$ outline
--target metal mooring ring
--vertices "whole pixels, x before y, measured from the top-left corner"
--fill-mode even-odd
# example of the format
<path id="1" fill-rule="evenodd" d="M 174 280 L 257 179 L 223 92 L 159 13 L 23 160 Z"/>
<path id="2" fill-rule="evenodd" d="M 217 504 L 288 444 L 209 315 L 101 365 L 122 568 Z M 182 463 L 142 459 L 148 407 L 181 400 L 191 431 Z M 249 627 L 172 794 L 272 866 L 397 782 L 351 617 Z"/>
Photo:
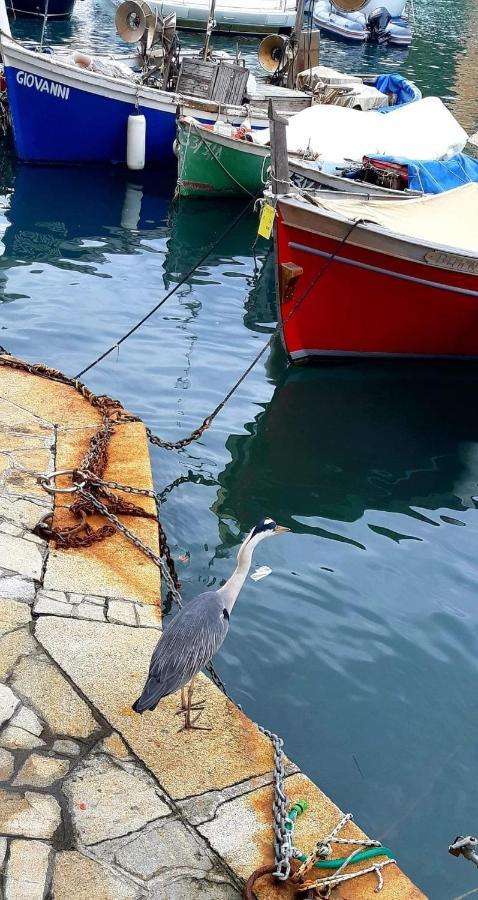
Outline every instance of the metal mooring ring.
<path id="1" fill-rule="evenodd" d="M 255 900 L 255 896 L 253 893 L 253 887 L 256 881 L 268 874 L 271 875 L 276 871 L 276 866 L 274 864 L 260 867 L 251 875 L 244 886 L 243 895 L 244 900 Z"/>
<path id="2" fill-rule="evenodd" d="M 59 476 L 64 475 L 73 475 L 78 473 L 78 469 L 66 469 L 64 470 L 57 470 L 48 475 L 41 476 L 38 480 L 42 487 L 50 494 L 62 493 L 67 494 L 76 492 L 85 485 L 86 481 L 85 479 L 74 484 L 68 488 L 60 488 L 51 483 L 53 481 Z"/>

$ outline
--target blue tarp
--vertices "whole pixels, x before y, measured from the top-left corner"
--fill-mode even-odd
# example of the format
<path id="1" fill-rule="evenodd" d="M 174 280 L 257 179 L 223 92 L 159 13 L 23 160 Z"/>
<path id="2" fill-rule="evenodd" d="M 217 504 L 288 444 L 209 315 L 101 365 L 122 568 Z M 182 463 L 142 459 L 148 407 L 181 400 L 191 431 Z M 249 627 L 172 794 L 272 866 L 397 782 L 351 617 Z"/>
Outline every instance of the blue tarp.
<path id="1" fill-rule="evenodd" d="M 455 155 L 446 161 L 417 161 L 399 157 L 383 156 L 374 158 L 383 161 L 396 163 L 408 166 L 409 185 L 410 189 L 430 194 L 436 194 L 444 192 L 471 182 L 478 182 L 478 161 L 464 154 L 460 153 Z"/>
<path id="2" fill-rule="evenodd" d="M 413 102 L 422 98 L 421 92 L 414 83 L 397 73 L 392 74 L 383 74 L 378 76 L 373 87 L 385 94 L 390 93 L 394 94 L 396 98 L 395 105 L 382 108 L 378 111 L 382 113 L 387 113 L 407 103 Z"/>

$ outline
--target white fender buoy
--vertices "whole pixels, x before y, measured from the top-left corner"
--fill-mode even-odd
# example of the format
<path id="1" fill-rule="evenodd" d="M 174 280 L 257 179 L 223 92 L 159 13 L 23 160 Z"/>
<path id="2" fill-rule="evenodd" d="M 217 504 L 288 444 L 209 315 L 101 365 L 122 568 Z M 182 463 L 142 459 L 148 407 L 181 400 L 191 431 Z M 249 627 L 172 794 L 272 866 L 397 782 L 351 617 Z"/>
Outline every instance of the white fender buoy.
<path id="1" fill-rule="evenodd" d="M 140 221 L 143 191 L 140 185 L 131 184 L 127 184 L 125 194 L 121 217 L 121 227 L 128 230 L 137 230 Z"/>
<path id="2" fill-rule="evenodd" d="M 128 116 L 127 131 L 127 167 L 131 170 L 142 170 L 145 166 L 146 123 L 146 119 L 144 115 L 140 114 L 136 114 Z"/>

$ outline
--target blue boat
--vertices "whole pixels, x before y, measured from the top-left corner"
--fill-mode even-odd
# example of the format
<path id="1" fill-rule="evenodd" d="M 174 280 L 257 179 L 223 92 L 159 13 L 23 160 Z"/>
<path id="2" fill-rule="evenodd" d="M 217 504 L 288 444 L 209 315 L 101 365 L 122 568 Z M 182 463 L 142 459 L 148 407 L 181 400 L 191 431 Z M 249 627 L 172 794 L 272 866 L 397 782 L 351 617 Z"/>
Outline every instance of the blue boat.
<path id="1" fill-rule="evenodd" d="M 179 105 L 185 115 L 199 115 L 204 122 L 214 123 L 220 115 L 238 127 L 247 113 L 244 107 L 221 107 L 213 103 L 201 103 L 197 100 L 142 85 L 134 81 L 91 72 L 50 55 L 29 50 L 2 34 L 1 45 L 16 153 L 20 159 L 28 162 L 126 164 L 128 117 L 135 114 L 143 114 L 146 120 L 146 165 L 174 166 L 175 162 L 173 147 L 176 130 L 176 113 Z M 265 113 L 263 119 L 252 122 L 256 127 L 267 126 L 267 117 Z"/>
<path id="2" fill-rule="evenodd" d="M 173 167 L 176 163 L 173 149 L 178 107 L 182 114 L 200 117 L 202 122 L 213 123 L 219 118 L 239 127 L 248 113 L 244 106 L 222 104 L 191 96 L 173 93 L 143 84 L 125 64 L 109 59 L 99 60 L 99 67 L 85 66 L 85 55 L 65 52 L 42 52 L 25 47 L 11 37 L 4 0 L 0 0 L 0 47 L 3 60 L 16 154 L 22 161 L 43 163 L 112 164 L 125 164 L 127 155 L 127 133 L 129 116 L 144 115 L 146 122 L 145 149 L 146 166 Z M 256 128 L 268 125 L 266 96 L 262 107 L 252 118 L 252 126 Z M 113 74 L 104 74 L 109 64 Z M 304 95 L 297 95 L 302 103 Z"/>
<path id="3" fill-rule="evenodd" d="M 7 11 L 14 17 L 28 18 L 33 17 L 52 19 L 59 20 L 66 19 L 71 16 L 75 2 L 75 0 L 6 0 Z"/>

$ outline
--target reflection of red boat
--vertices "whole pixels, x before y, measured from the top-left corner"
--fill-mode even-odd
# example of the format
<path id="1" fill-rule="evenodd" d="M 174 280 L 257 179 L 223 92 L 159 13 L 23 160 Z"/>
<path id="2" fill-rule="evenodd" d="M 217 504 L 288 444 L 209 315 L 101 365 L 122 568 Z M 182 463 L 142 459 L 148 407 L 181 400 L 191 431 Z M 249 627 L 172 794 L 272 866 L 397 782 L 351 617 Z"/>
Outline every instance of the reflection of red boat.
<path id="1" fill-rule="evenodd" d="M 360 198 L 343 195 L 317 194 L 309 200 L 290 195 L 279 197 L 277 206 L 276 241 L 280 312 L 286 349 L 293 360 L 324 356 L 348 356 L 478 357 L 478 184 L 468 184 L 447 193 L 418 199 Z"/>

